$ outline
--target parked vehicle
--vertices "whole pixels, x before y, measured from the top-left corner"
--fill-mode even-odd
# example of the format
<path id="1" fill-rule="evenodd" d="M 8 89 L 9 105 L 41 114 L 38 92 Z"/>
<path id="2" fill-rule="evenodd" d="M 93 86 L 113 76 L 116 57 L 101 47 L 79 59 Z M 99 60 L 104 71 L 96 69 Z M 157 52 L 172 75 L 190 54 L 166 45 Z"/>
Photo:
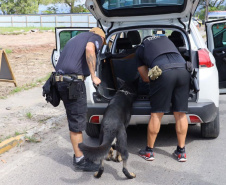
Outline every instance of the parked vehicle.
<path id="1" fill-rule="evenodd" d="M 192 19 L 197 28 L 200 28 L 202 25 L 202 21 L 193 17 Z"/>
<path id="2" fill-rule="evenodd" d="M 103 46 L 101 52 L 98 56 L 97 69 L 97 75 L 102 81 L 101 85 L 110 88 L 117 89 L 117 83 L 116 78 L 118 77 L 126 81 L 131 81 L 137 77 L 138 73 L 135 58 L 135 54 L 136 48 L 146 36 L 157 34 L 168 37 L 175 45 L 186 60 L 192 62 L 194 68 L 198 69 L 198 79 L 200 90 L 198 93 L 191 89 L 189 97 L 189 108 L 187 116 L 189 124 L 194 124 L 201 123 L 201 136 L 208 138 L 214 138 L 218 137 L 220 128 L 219 123 L 219 96 L 218 73 L 217 66 L 214 57 L 205 44 L 197 28 L 194 24 L 191 18 L 198 4 L 199 0 L 190 1 L 182 0 L 178 1 L 158 0 L 148 2 L 138 1 L 131 1 L 130 5 L 125 4 L 120 1 L 121 3 L 110 4 L 109 0 L 102 1 L 100 0 L 86 0 L 86 6 L 97 20 L 100 26 L 106 31 L 107 39 L 107 45 Z M 100 125 L 105 109 L 109 101 L 97 94 L 89 76 L 86 81 L 88 104 L 88 123 L 86 133 L 92 137 L 98 137 L 99 133 Z M 132 115 L 130 125 L 144 124 L 148 123 L 150 116 L 150 104 L 148 96 L 148 84 L 143 83 L 140 79 L 138 91 L 138 99 L 133 103 Z M 58 60 L 61 51 L 66 41 L 81 31 L 88 31 L 90 28 L 56 28 L 56 48 L 53 52 L 52 59 L 54 67 Z M 172 112 L 163 116 L 162 124 L 176 123 Z M 106 97 L 110 97 L 116 92 L 105 89 L 101 93 Z M 211 46 L 214 47 L 212 42 L 208 41 L 208 46 L 212 52 Z"/>

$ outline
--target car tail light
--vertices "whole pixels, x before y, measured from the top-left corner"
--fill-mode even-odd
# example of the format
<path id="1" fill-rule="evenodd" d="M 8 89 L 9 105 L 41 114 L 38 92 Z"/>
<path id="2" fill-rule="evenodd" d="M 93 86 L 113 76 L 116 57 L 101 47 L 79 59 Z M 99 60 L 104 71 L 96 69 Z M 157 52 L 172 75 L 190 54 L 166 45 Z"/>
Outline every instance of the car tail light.
<path id="1" fill-rule="evenodd" d="M 190 122 L 193 123 L 202 123 L 202 121 L 199 117 L 194 115 L 190 115 L 189 118 L 190 118 Z"/>
<path id="2" fill-rule="evenodd" d="M 204 49 L 199 49 L 198 52 L 199 64 L 200 66 L 209 68 L 215 65 L 211 62 L 209 55 L 209 53 L 207 49 L 203 48 Z"/>
<path id="3" fill-rule="evenodd" d="M 100 123 L 100 121 L 99 116 L 92 116 L 90 120 L 90 123 Z"/>

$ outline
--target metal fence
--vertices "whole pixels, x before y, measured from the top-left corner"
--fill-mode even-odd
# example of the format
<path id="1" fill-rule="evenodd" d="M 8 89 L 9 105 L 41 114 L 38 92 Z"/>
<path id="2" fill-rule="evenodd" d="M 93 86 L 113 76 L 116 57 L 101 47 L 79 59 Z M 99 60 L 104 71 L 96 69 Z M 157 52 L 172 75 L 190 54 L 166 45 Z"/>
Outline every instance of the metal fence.
<path id="1" fill-rule="evenodd" d="M 97 23 L 96 19 L 90 14 L 84 13 L 86 14 L 55 14 L 35 15 L 0 15 L 0 27 L 94 27 L 98 24 Z"/>

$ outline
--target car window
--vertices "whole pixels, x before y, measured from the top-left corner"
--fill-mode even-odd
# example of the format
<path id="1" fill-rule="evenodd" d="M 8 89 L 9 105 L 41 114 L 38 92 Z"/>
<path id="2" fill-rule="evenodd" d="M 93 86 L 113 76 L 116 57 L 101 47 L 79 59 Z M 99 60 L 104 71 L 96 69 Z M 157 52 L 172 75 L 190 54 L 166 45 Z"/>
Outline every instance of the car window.
<path id="1" fill-rule="evenodd" d="M 60 37 L 60 51 L 62 51 L 67 42 L 72 38 L 79 34 L 80 33 L 85 32 L 87 31 L 79 31 L 71 30 L 67 30 L 65 31 L 61 31 L 59 35 Z"/>
<path id="2" fill-rule="evenodd" d="M 216 48 L 225 47 L 226 45 L 226 24 L 224 23 L 217 23 L 219 24 L 214 24 L 212 27 L 213 37 L 214 43 L 214 47 Z"/>
<path id="3" fill-rule="evenodd" d="M 163 29 L 150 29 L 146 30 L 138 30 L 140 34 L 141 38 L 142 41 L 145 37 L 150 36 L 167 36 L 167 37 L 171 35 L 172 31 L 173 30 Z"/>
<path id="4" fill-rule="evenodd" d="M 139 0 L 104 0 L 98 0 L 101 4 L 103 8 L 107 10 L 111 10 L 121 8 L 129 8 L 136 7 L 134 8 L 148 7 L 171 6 L 175 6 L 182 5 L 184 4 L 184 0 Z"/>
<path id="5" fill-rule="evenodd" d="M 140 42 L 139 43 L 139 39 L 134 39 L 136 40 L 131 41 L 132 45 L 132 49 L 134 49 L 139 45 L 140 45 L 144 38 L 148 37 L 149 36 L 165 36 L 170 38 L 175 45 L 185 45 L 183 37 L 181 33 L 175 35 L 175 32 L 172 37 L 172 33 L 176 31 L 169 29 L 158 29 L 152 28 L 150 29 L 141 29 L 137 30 L 139 33 L 140 38 Z M 108 50 L 106 51 L 113 53 L 118 53 L 119 51 L 119 50 L 117 51 L 116 43 L 118 39 L 125 38 L 132 39 L 128 36 L 128 32 L 133 31 L 137 31 L 135 30 L 130 30 L 128 31 L 119 33 L 115 35 L 112 35 L 110 40 L 108 43 Z M 137 37 L 136 33 L 133 37 L 133 39 L 135 35 Z M 124 50 L 122 51 L 127 51 L 125 50 Z"/>

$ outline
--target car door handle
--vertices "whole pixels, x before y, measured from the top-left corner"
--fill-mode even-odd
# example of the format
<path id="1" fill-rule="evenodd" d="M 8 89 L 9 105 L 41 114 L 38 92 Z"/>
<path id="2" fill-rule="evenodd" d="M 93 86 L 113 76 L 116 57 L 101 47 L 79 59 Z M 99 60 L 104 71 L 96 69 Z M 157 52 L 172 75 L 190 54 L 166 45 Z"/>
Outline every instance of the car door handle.
<path id="1" fill-rule="evenodd" d="M 216 51 L 216 54 L 225 54 L 225 51 Z"/>
<path id="2" fill-rule="evenodd" d="M 217 51 L 214 53 L 218 56 L 221 56 L 226 54 L 226 52 L 224 51 Z"/>

